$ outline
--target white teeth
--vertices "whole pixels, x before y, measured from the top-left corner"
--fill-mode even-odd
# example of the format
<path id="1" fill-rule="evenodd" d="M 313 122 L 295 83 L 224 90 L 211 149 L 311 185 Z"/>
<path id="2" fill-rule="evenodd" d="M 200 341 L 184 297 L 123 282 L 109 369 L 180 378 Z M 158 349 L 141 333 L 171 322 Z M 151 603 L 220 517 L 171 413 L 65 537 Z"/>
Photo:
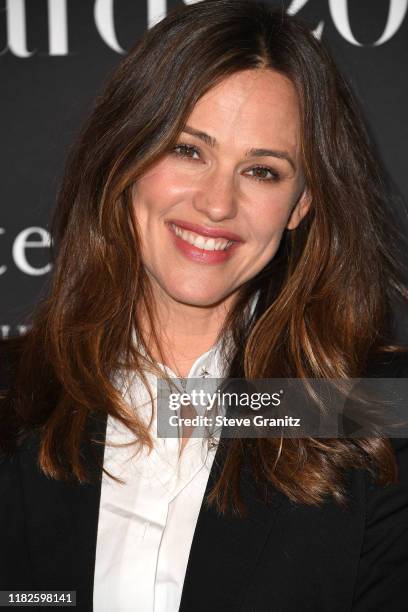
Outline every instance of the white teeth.
<path id="1" fill-rule="evenodd" d="M 194 232 L 188 231 L 181 228 L 174 224 L 171 224 L 171 226 L 176 235 L 180 237 L 184 240 L 200 249 L 211 251 L 216 250 L 225 250 L 234 242 L 224 239 L 205 238 L 205 237 Z"/>

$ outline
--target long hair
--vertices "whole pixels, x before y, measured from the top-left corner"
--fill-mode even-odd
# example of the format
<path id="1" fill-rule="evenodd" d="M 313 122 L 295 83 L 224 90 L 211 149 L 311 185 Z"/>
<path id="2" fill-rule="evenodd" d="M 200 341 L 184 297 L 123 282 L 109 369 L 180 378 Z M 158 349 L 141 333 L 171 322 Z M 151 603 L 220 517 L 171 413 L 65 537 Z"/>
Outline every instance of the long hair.
<path id="1" fill-rule="evenodd" d="M 245 377 L 351 378 L 360 376 L 373 353 L 393 350 L 391 301 L 395 295 L 408 298 L 398 257 L 392 249 L 397 235 L 391 217 L 385 181 L 352 93 L 323 46 L 301 22 L 263 4 L 246 0 L 208 0 L 174 11 L 145 34 L 114 72 L 91 112 L 68 158 L 52 227 L 54 268 L 49 293 L 34 312 L 32 326 L 20 349 L 12 406 L 3 421 L 0 447 L 11 452 L 30 430 L 40 435 L 39 465 L 46 474 L 56 479 L 74 477 L 82 482 L 89 477 L 81 453 L 90 418 L 112 415 L 133 431 L 137 445 L 153 447 L 147 427 L 123 400 L 111 377 L 118 371 L 137 372 L 144 382 L 146 367 L 157 372 L 137 315 L 142 304 L 149 315 L 154 340 L 159 346 L 152 292 L 141 259 L 139 230 L 132 213 L 131 186 L 174 145 L 193 108 L 202 95 L 230 74 L 249 69 L 274 69 L 287 76 L 296 88 L 300 105 L 303 170 L 312 201 L 311 210 L 296 229 L 285 232 L 278 253 L 258 275 L 242 286 L 219 336 L 231 329 L 235 339 L 235 354 L 231 356 L 229 375 Z M 343 475 L 347 468 L 360 467 L 373 470 L 381 483 L 392 482 L 397 474 L 391 446 L 386 439 L 283 439 L 229 440 L 224 465 L 208 500 L 224 512 L 231 500 L 240 512 L 239 479 L 244 457 L 250 458 L 255 480 L 267 481 L 294 501 L 319 505 L 328 494 L 341 503 L 345 498 Z M 253 316 L 249 321 L 242 313 L 256 291 L 261 293 Z M 140 334 L 142 350 L 134 342 L 134 329 Z"/>

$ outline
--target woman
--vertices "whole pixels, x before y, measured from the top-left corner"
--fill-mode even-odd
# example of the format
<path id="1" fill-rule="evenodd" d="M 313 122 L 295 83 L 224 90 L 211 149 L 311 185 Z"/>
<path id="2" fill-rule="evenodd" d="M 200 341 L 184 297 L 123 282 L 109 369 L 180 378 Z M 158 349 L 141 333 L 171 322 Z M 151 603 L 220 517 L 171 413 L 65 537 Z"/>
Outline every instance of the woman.
<path id="1" fill-rule="evenodd" d="M 407 373 L 407 359 L 393 337 L 392 299 L 408 297 L 394 245 L 397 233 L 391 223 L 388 196 L 353 97 L 322 45 L 297 21 L 258 3 L 241 0 L 207 0 L 175 11 L 149 31 L 122 62 L 96 104 L 69 158 L 53 227 L 55 265 L 49 297 L 36 311 L 32 329 L 23 339 L 3 343 L 3 389 L 1 441 L 2 533 L 1 589 L 76 591 L 78 610 L 195 611 L 404 610 L 408 554 L 408 449 L 404 439 L 368 438 L 287 438 L 231 439 L 203 445 L 184 428 L 181 441 L 156 436 L 155 377 L 315 378 L 398 377 Z"/>

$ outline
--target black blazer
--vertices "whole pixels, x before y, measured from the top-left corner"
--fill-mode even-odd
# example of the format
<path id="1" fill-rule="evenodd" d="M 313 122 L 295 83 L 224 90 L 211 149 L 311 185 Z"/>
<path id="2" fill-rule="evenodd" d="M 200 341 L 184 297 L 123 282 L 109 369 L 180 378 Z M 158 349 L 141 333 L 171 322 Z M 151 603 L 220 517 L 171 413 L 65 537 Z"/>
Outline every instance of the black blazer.
<path id="1" fill-rule="evenodd" d="M 400 484 L 384 487 L 374 484 L 366 472 L 352 470 L 348 475 L 349 507 L 343 510 L 330 499 L 318 508 L 294 503 L 277 491 L 271 503 L 267 504 L 258 499 L 248 471 L 244 468 L 241 478 L 242 494 L 248 509 L 248 517 L 219 516 L 213 508 L 202 505 L 195 531 L 182 594 L 180 612 L 348 612 L 408 612 L 408 440 L 392 440 L 396 450 L 400 471 Z M 38 439 L 33 434 L 18 452 L 0 462 L 0 590 L 77 590 L 77 611 L 92 612 L 93 584 L 100 492 L 100 484 L 83 484 L 55 481 L 44 476 L 37 466 Z M 385 377 L 408 376 L 408 362 L 405 356 L 376 365 L 370 375 Z M 207 489 L 211 487 L 222 460 L 217 450 Z M 94 426 L 100 432 L 105 432 L 106 420 Z M 134 612 L 144 612 L 135 601 Z"/>

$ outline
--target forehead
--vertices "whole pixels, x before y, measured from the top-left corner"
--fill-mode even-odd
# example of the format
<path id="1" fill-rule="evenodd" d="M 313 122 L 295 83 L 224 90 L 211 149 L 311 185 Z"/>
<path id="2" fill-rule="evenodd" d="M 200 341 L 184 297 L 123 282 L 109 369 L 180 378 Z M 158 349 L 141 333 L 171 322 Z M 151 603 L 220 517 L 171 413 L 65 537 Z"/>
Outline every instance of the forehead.
<path id="1" fill-rule="evenodd" d="M 269 69 L 255 69 L 238 72 L 227 77 L 203 95 L 196 104 L 187 122 L 192 127 L 206 132 L 218 140 L 245 146 L 258 146 L 281 145 L 298 150 L 300 137 L 300 113 L 297 93 L 294 85 L 287 77 L 276 71 Z"/>

